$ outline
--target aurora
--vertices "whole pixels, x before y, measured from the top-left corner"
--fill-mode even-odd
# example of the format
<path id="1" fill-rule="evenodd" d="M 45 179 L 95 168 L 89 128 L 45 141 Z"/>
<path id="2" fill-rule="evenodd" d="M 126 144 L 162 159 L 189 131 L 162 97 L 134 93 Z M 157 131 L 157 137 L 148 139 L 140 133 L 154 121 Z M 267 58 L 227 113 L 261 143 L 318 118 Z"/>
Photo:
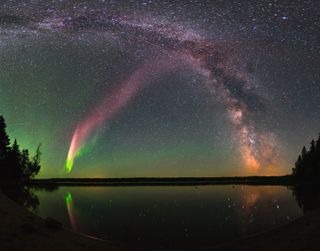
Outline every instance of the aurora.
<path id="1" fill-rule="evenodd" d="M 274 166 L 279 165 L 277 143 L 275 137 L 266 132 L 259 132 L 256 121 L 248 116 L 252 112 L 247 103 L 247 97 L 256 100 L 258 106 L 263 106 L 262 98 L 253 92 L 250 86 L 252 85 L 249 74 L 245 72 L 230 71 L 230 61 L 233 62 L 232 57 L 224 50 L 222 46 L 209 41 L 205 38 L 188 36 L 185 34 L 182 39 L 179 37 L 172 37 L 170 32 L 164 34 L 160 33 L 164 38 L 172 40 L 168 47 L 161 51 L 161 55 L 157 57 L 157 61 L 152 61 L 142 66 L 132 73 L 126 82 L 121 84 L 119 89 L 108 95 L 94 111 L 79 124 L 73 134 L 66 162 L 66 167 L 67 173 L 70 173 L 73 167 L 75 159 L 80 156 L 81 149 L 85 148 L 86 143 L 94 133 L 102 124 L 107 123 L 140 92 L 142 91 L 147 84 L 152 82 L 152 75 L 162 76 L 167 71 L 188 67 L 203 77 L 203 82 L 210 93 L 217 93 L 219 101 L 225 105 L 231 121 L 236 130 L 239 143 L 240 151 L 244 160 L 244 164 L 251 170 L 257 170 L 261 165 Z M 242 90 L 243 98 L 236 97 L 232 92 L 233 84 Z M 149 36 L 150 31 L 146 30 L 144 35 Z M 160 32 L 154 29 L 153 32 Z"/>
<path id="2" fill-rule="evenodd" d="M 319 246 L 316 233 L 320 193 L 316 185 L 320 179 L 320 76 L 319 72 L 320 58 L 320 1 L 264 0 L 187 0 L 179 1 L 157 0 L 18 0 L 1 0 L 0 5 L 0 213 L 3 219 L 0 229 L 0 249 L 17 250 L 156 250 L 310 250 Z"/>
<path id="3" fill-rule="evenodd" d="M 91 2 L 61 2 L 44 1 L 25 4 L 5 0 L 1 5 L 6 12 L 0 14 L 0 45 L 1 57 L 0 78 L 1 112 L 8 123 L 8 133 L 18 139 L 21 147 L 35 151 L 37 141 L 43 144 L 43 168 L 38 177 L 87 177 L 186 176 L 256 175 L 286 174 L 290 171 L 303 139 L 315 137 L 318 122 L 317 111 L 319 96 L 314 87 L 318 82 L 317 56 L 313 53 L 319 49 L 313 33 L 316 28 L 312 22 L 312 15 L 306 14 L 305 26 L 296 22 L 287 12 L 287 6 L 278 7 L 279 3 L 266 7 L 277 13 L 268 19 L 255 13 L 245 15 L 240 11 L 233 11 L 234 5 L 228 2 L 184 3 L 167 3 L 160 0 L 145 4 L 135 0 L 130 5 L 122 1 L 97 1 Z M 244 3 L 244 9 L 251 8 L 249 3 Z M 255 10 L 261 12 L 256 5 Z"/>

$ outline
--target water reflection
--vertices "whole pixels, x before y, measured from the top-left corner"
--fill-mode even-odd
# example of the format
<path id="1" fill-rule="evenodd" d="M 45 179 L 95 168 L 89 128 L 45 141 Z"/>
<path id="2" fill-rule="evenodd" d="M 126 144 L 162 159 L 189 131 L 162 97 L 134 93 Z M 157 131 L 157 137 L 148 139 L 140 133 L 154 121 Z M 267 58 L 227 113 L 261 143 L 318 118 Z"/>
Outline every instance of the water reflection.
<path id="1" fill-rule="evenodd" d="M 28 187 L 6 186 L 1 186 L 1 191 L 8 197 L 12 199 L 19 204 L 33 211 L 35 211 L 39 205 L 40 203 L 38 198 L 34 193 L 33 189 L 32 189 Z"/>
<path id="2" fill-rule="evenodd" d="M 317 208 L 320 208 L 320 190 L 318 186 L 314 185 L 297 185 L 299 186 L 292 187 L 293 194 L 300 208 L 302 208 L 304 213 L 313 210 Z"/>
<path id="3" fill-rule="evenodd" d="M 71 193 L 69 192 L 67 192 L 65 197 L 66 205 L 67 210 L 71 226 L 73 231 L 79 231 L 78 224 L 76 220 L 75 211 L 73 202 Z"/>
<path id="4" fill-rule="evenodd" d="M 211 246 L 228 242 L 272 229 L 291 221 L 300 216 L 306 211 L 320 206 L 320 193 L 318 189 L 308 189 L 299 187 L 289 188 L 282 186 L 265 186 L 217 185 L 215 186 L 165 187 L 61 187 L 57 189 L 36 189 L 24 188 L 19 192 L 7 191 L 6 194 L 19 200 L 21 204 L 31 209 L 44 218 L 50 216 L 62 222 L 66 227 L 78 232 L 92 235 L 115 242 L 126 243 L 131 245 L 155 248 L 177 248 Z"/>
<path id="5" fill-rule="evenodd" d="M 286 223 L 302 214 L 291 193 L 286 187 L 266 186 L 193 186 L 189 187 L 72 187 L 68 188 L 62 187 L 54 193 L 40 191 L 36 193 L 41 203 L 38 212 L 42 217 L 51 216 L 60 220 L 67 226 L 77 231 L 117 242 L 128 243 L 139 246 L 147 246 L 161 248 L 180 248 L 192 246 L 210 246 L 258 233 Z"/>
<path id="6" fill-rule="evenodd" d="M 53 192 L 57 190 L 59 186 L 52 185 L 42 186 L 32 187 L 28 186 L 10 185 L 1 185 L 0 187 L 0 191 L 8 197 L 13 200 L 17 203 L 32 211 L 36 212 L 40 204 L 39 197 L 35 194 L 40 191 Z"/>

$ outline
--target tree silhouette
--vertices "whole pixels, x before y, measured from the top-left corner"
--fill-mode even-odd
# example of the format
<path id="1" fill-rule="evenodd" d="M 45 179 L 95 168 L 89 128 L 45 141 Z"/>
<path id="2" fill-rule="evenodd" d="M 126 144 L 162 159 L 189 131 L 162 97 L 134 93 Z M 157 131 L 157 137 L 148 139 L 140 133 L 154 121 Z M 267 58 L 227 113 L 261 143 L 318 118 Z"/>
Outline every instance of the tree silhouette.
<path id="1" fill-rule="evenodd" d="M 40 152 L 41 143 L 37 148 L 36 153 L 30 162 L 28 155 L 28 151 L 26 150 L 24 150 L 23 159 L 23 163 L 27 163 L 23 165 L 21 165 L 25 167 L 24 170 L 24 175 L 25 179 L 27 179 L 34 178 L 39 172 L 41 167 L 40 163 L 41 151 Z"/>
<path id="2" fill-rule="evenodd" d="M 10 140 L 8 135 L 6 131 L 6 125 L 3 116 L 0 116 L 0 177 L 3 177 L 7 175 L 6 172 L 5 167 L 7 163 L 7 159 L 8 153 L 10 149 Z"/>
<path id="3" fill-rule="evenodd" d="M 17 140 L 15 139 L 13 144 L 8 154 L 8 167 L 10 167 L 9 172 L 10 172 L 10 176 L 15 179 L 19 179 L 21 177 L 22 173 L 21 166 L 20 168 L 21 157 L 21 153 L 19 147 L 18 143 L 17 145 Z"/>
<path id="4" fill-rule="evenodd" d="M 29 151 L 26 149 L 21 150 L 18 144 L 16 138 L 11 147 L 10 143 L 10 139 L 6 131 L 6 124 L 3 116 L 0 116 L 0 179 L 20 181 L 26 181 L 30 179 L 35 177 L 39 172 L 41 167 L 40 162 L 41 153 L 40 148 L 41 145 L 39 145 L 34 156 L 30 159 L 29 155 Z"/>
<path id="5" fill-rule="evenodd" d="M 320 133 L 319 136 L 317 140 L 315 141 L 314 139 L 311 141 L 309 150 L 307 150 L 305 146 L 303 147 L 302 151 L 297 160 L 295 163 L 295 167 L 292 170 L 293 176 L 295 176 L 296 177 L 298 181 L 303 181 L 312 182 L 319 181 L 320 177 Z"/>

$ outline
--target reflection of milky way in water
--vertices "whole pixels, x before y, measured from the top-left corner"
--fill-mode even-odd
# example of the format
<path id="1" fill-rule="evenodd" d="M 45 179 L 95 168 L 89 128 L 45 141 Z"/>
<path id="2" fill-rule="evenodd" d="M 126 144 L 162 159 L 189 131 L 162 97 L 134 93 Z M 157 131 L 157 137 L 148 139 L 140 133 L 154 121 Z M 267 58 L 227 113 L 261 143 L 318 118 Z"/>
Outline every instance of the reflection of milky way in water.
<path id="1" fill-rule="evenodd" d="M 39 194 L 40 203 L 39 210 L 43 218 L 49 215 L 63 221 L 66 226 L 71 228 L 75 231 L 121 243 L 129 243 L 154 247 L 170 247 L 181 248 L 189 245 L 199 247 L 207 245 L 213 245 L 231 241 L 238 238 L 257 234 L 289 222 L 302 215 L 302 211 L 296 202 L 290 190 L 285 187 L 277 186 L 244 186 L 240 185 L 230 186 L 169 187 L 115 187 L 61 188 L 54 193 Z M 61 193 L 66 195 L 66 205 L 59 203 L 61 199 Z M 130 204 L 131 211 L 126 210 Z"/>

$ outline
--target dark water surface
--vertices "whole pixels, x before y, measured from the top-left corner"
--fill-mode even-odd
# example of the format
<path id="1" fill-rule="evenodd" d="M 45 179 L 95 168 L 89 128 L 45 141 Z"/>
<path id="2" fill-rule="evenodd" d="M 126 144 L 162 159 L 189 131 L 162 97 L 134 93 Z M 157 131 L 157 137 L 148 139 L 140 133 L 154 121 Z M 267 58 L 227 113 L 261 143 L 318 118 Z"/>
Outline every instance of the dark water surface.
<path id="1" fill-rule="evenodd" d="M 50 216 L 62 222 L 66 228 L 112 241 L 151 248 L 176 248 L 213 246 L 266 231 L 287 223 L 297 218 L 303 214 L 295 199 L 291 190 L 284 186 L 217 185 L 203 186 L 115 187 L 60 187 L 54 191 L 32 190 L 33 195 L 39 200 L 34 212 L 44 218 Z"/>

